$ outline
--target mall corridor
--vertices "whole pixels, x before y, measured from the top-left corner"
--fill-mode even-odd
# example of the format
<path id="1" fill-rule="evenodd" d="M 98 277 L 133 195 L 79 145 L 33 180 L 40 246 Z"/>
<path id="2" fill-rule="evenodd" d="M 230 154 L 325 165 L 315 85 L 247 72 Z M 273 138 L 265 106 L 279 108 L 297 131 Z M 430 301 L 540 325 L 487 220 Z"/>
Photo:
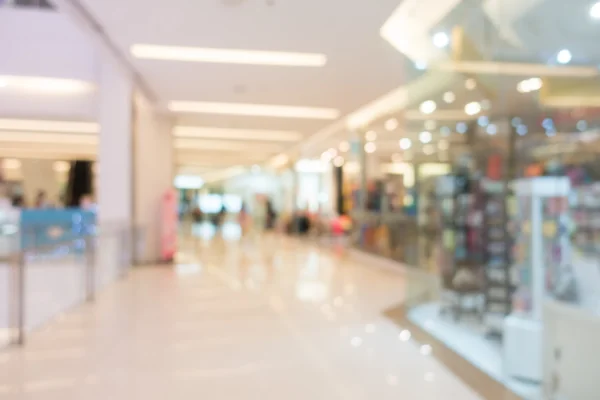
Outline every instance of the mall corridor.
<path id="1" fill-rule="evenodd" d="M 189 240 L 182 243 L 177 265 L 173 267 L 140 267 L 101 293 L 96 302 L 73 310 L 29 336 L 27 346 L 0 352 L 0 399 L 89 400 L 236 399 L 344 399 L 445 399 L 468 400 L 480 398 L 427 353 L 427 346 L 409 339 L 407 333 L 386 318 L 381 312 L 403 300 L 404 283 L 402 274 L 353 262 L 335 252 L 289 238 L 273 236 L 256 245 L 222 238 Z"/>

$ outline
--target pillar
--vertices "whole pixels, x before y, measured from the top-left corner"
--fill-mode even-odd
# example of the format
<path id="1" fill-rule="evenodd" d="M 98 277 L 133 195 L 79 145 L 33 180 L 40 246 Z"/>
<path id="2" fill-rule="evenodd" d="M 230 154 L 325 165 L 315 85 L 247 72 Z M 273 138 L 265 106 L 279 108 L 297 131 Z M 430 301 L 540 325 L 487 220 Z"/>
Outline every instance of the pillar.
<path id="1" fill-rule="evenodd" d="M 140 263 L 155 263 L 161 261 L 161 237 L 163 225 L 163 199 L 168 190 L 173 189 L 174 175 L 174 165 L 172 135 L 172 121 L 170 117 L 157 113 L 153 106 L 140 94 L 136 94 L 134 105 L 134 195 L 133 199 L 134 211 L 134 222 L 138 240 L 142 241 L 137 249 L 136 261 Z"/>
<path id="2" fill-rule="evenodd" d="M 100 131 L 96 180 L 98 211 L 98 220 L 100 227 L 130 227 L 133 223 L 133 198 L 132 194 L 133 180 L 132 167 L 133 156 L 132 123 L 132 82 L 128 74 L 106 56 L 100 67 L 99 93 L 98 100 Z"/>

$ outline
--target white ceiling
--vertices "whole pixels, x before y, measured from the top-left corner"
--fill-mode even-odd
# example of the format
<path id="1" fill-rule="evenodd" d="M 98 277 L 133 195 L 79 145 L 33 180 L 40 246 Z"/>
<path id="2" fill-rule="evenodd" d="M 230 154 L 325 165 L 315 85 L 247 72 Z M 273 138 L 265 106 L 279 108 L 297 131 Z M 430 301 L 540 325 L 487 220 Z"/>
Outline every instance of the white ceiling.
<path id="1" fill-rule="evenodd" d="M 165 111 L 169 101 L 188 101 L 244 103 L 333 108 L 339 110 L 342 116 L 352 115 L 348 121 L 374 120 L 376 130 L 389 115 L 401 119 L 402 132 L 385 134 L 384 140 L 396 141 L 401 136 L 419 132 L 427 118 L 407 118 L 417 112 L 418 103 L 429 98 L 436 99 L 442 112 L 460 112 L 466 102 L 492 97 L 494 109 L 504 113 L 523 109 L 522 105 L 537 111 L 534 95 L 518 100 L 510 90 L 522 77 L 499 79 L 494 75 L 476 77 L 482 90 L 463 94 L 459 88 L 467 77 L 462 72 L 417 71 L 413 64 L 421 57 L 429 61 L 446 59 L 447 53 L 432 46 L 431 37 L 437 31 L 449 32 L 460 24 L 474 44 L 487 59 L 549 63 L 559 48 L 573 48 L 575 64 L 595 65 L 600 63 L 600 54 L 590 46 L 590 36 L 597 28 L 587 15 L 590 1 L 574 0 L 568 6 L 559 0 L 380 0 L 376 1 L 320 0 L 172 0 L 168 2 L 155 0 L 54 0 L 60 11 L 66 11 L 64 4 L 78 4 L 91 16 L 91 20 L 128 60 L 157 98 L 159 108 Z M 305 151 L 308 145 L 322 149 L 340 142 L 348 130 L 345 118 L 335 121 L 287 118 L 229 116 L 204 114 L 181 114 L 174 117 L 178 125 L 255 130 L 293 131 L 301 134 L 298 143 L 270 138 L 262 142 L 217 138 L 187 141 L 178 160 L 196 171 L 209 168 L 262 162 L 290 149 Z M 143 44 L 292 52 L 323 53 L 329 59 L 325 67 L 282 67 L 139 60 L 129 56 L 132 44 Z M 390 42 L 381 37 L 380 30 L 388 20 L 391 32 L 409 40 Z M 443 106 L 442 93 L 451 89 L 457 92 L 457 101 L 449 106 Z M 94 102 L 88 98 L 74 104 L 82 105 L 86 111 Z M 32 104 L 32 117 L 45 107 Z M 0 105 L 6 104 L 10 112 L 11 101 L 0 97 Z M 436 125 L 441 126 L 449 122 L 440 116 Z"/>
<path id="2" fill-rule="evenodd" d="M 261 104 L 332 108 L 345 115 L 402 84 L 405 58 L 379 36 L 379 29 L 398 4 L 398 0 L 383 0 L 370 4 L 358 1 L 328 0 L 282 1 L 249 0 L 232 2 L 220 0 L 199 1 L 175 0 L 168 2 L 133 0 L 125 2 L 114 0 L 79 0 L 82 5 L 140 74 L 150 89 L 158 97 L 159 105 L 163 110 L 170 101 L 192 101 Z M 129 53 L 133 44 L 142 44 L 310 53 L 319 53 L 327 55 L 327 63 L 323 68 L 259 66 L 179 62 L 134 59 Z M 203 114 L 180 114 L 175 117 L 178 125 L 226 128 L 297 131 L 306 137 L 329 125 L 333 121 L 310 119 L 232 116 Z M 239 164 L 256 163 L 255 150 L 249 147 L 243 153 L 233 143 L 229 153 L 235 152 Z M 274 152 L 262 151 L 262 162 L 294 145 L 286 141 Z M 227 158 L 228 150 L 218 149 Z"/>

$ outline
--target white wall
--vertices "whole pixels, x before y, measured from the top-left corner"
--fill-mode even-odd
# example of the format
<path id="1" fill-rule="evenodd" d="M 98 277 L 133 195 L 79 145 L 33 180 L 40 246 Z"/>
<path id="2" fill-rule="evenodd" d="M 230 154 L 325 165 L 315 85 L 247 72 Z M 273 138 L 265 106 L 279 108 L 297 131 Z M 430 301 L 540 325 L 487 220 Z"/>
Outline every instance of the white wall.
<path id="1" fill-rule="evenodd" d="M 53 166 L 54 162 L 49 160 L 21 160 L 21 166 L 23 177 L 23 191 L 26 204 L 33 206 L 37 196 L 38 191 L 44 191 L 47 197 L 47 201 L 51 204 L 57 205 L 60 195 L 60 185 L 57 174 L 55 172 Z"/>
<path id="2" fill-rule="evenodd" d="M 135 98 L 134 127 L 134 219 L 136 226 L 140 226 L 145 236 L 144 254 L 138 254 L 138 259 L 143 262 L 155 262 L 160 259 L 163 197 L 167 190 L 173 187 L 174 169 L 173 149 L 171 131 L 172 125 L 171 120 L 155 111 L 145 98 L 138 94 Z"/>
<path id="3" fill-rule="evenodd" d="M 93 82 L 97 81 L 97 56 L 92 45 L 77 27 L 64 15 L 57 12 L 4 8 L 0 8 L 0 75 L 30 76 L 73 79 Z M 0 92 L 0 115 L 5 116 L 31 117 L 35 118 L 52 117 L 59 119 L 95 119 L 95 97 L 93 92 L 84 94 L 55 96 L 18 92 L 3 88 Z"/>

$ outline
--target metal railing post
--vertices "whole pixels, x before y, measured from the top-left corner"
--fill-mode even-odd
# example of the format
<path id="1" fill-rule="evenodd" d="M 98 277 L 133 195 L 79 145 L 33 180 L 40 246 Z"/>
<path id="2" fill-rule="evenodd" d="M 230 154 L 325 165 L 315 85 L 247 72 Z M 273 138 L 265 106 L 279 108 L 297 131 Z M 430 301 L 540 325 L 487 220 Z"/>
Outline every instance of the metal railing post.
<path id="1" fill-rule="evenodd" d="M 25 328 L 26 296 L 25 292 L 26 288 L 25 281 L 25 251 L 19 251 L 17 258 L 16 269 L 17 267 L 17 291 L 16 295 L 17 299 L 17 303 L 16 342 L 19 346 L 23 346 L 25 343 Z"/>
<path id="2" fill-rule="evenodd" d="M 95 253 L 93 243 L 93 237 L 88 235 L 85 239 L 86 266 L 85 271 L 86 269 L 86 300 L 89 302 L 93 302 L 95 295 Z"/>

